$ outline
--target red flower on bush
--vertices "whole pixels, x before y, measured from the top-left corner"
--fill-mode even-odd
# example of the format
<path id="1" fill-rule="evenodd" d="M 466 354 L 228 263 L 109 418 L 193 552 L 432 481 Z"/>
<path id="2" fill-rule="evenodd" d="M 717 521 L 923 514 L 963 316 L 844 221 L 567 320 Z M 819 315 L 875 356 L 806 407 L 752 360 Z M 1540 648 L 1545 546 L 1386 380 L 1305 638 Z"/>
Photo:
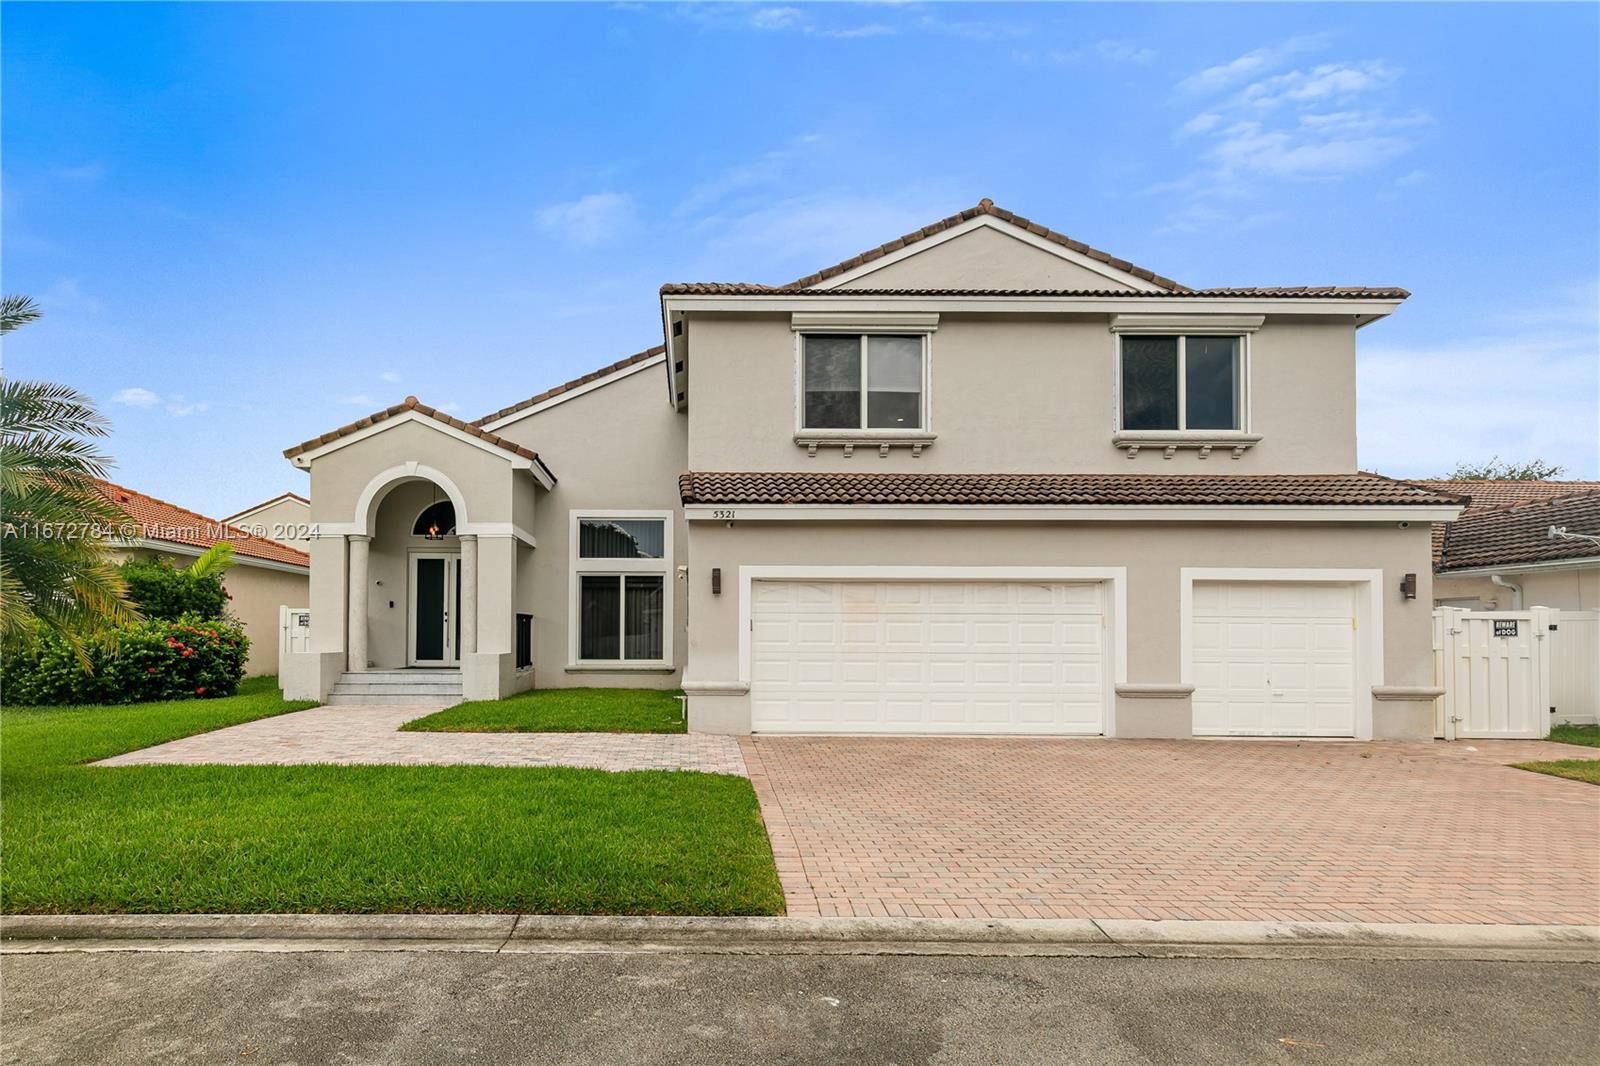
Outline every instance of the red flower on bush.
<path id="1" fill-rule="evenodd" d="M 204 686 L 195 688 L 195 695 L 199 696 L 204 694 L 206 690 Z"/>
<path id="2" fill-rule="evenodd" d="M 153 666 L 147 668 L 147 673 L 152 674 L 157 673 L 157 668 Z"/>
<path id="3" fill-rule="evenodd" d="M 181 656 L 184 657 L 189 657 L 193 654 L 193 649 L 185 647 L 182 651 Z"/>

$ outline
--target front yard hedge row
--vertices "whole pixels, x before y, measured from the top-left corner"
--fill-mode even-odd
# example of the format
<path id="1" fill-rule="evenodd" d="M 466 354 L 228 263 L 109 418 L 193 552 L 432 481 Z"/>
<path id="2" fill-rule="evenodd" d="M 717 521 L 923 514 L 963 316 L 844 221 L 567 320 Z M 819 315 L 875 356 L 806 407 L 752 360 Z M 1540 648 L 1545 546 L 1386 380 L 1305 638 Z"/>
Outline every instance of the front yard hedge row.
<path id="1" fill-rule="evenodd" d="M 8 705 L 125 704 L 159 700 L 213 698 L 234 695 L 243 673 L 250 643 L 239 624 L 188 614 L 174 620 L 150 619 L 118 631 L 115 641 L 103 636 L 89 639 L 87 649 L 91 669 L 87 673 L 74 651 L 58 638 L 42 635 L 31 650 L 7 655 L 0 667 L 0 692 Z"/>

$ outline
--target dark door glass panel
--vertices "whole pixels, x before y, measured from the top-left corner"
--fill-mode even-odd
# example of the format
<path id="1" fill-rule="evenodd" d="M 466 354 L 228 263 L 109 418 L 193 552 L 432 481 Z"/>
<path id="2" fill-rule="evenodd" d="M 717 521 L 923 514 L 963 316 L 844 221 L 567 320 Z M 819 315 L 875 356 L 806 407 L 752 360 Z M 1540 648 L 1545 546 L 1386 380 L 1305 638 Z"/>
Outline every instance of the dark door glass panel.
<path id="1" fill-rule="evenodd" d="M 620 613 L 621 603 L 620 587 L 621 577 L 614 575 L 601 576 L 584 575 L 580 580 L 580 658 L 584 660 L 614 660 L 619 658 Z"/>
<path id="2" fill-rule="evenodd" d="M 860 337 L 816 335 L 804 337 L 804 423 L 807 428 L 861 428 Z"/>
<path id="3" fill-rule="evenodd" d="M 416 583 L 415 658 L 420 661 L 436 661 L 444 659 L 445 560 L 437 558 L 417 558 L 415 571 Z"/>
<path id="4" fill-rule="evenodd" d="M 461 600 L 461 569 L 458 559 L 455 568 L 455 586 L 454 595 L 450 603 L 450 611 L 454 627 L 454 642 L 452 646 L 455 650 L 458 657 L 461 646 L 461 614 L 459 607 Z"/>
<path id="5" fill-rule="evenodd" d="M 580 519 L 579 550 L 581 558 L 662 558 L 664 551 L 664 524 L 661 520 Z"/>
<path id="6" fill-rule="evenodd" d="M 1186 429 L 1241 429 L 1238 399 L 1238 337 L 1189 337 L 1186 341 L 1185 365 L 1186 383 Z"/>
<path id="7" fill-rule="evenodd" d="M 1125 336 L 1122 341 L 1122 427 L 1127 430 L 1173 430 L 1178 428 L 1177 338 L 1169 336 Z"/>
<path id="8" fill-rule="evenodd" d="M 663 605 L 663 578 L 659 576 L 627 576 L 625 587 L 625 657 L 630 660 L 657 660 L 662 658 L 664 626 Z"/>

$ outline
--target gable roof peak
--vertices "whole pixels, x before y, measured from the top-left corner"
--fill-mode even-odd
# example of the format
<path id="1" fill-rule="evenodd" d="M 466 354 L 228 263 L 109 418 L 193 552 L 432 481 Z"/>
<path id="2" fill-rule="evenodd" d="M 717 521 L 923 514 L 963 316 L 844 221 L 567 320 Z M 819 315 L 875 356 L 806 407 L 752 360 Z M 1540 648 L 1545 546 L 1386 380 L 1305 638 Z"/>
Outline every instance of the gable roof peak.
<path id="1" fill-rule="evenodd" d="M 1098 262 L 1112 269 L 1172 292 L 1188 292 L 1187 288 L 1177 282 L 1107 253 L 996 205 L 986 196 L 976 205 L 785 285 L 783 289 L 806 289 L 842 275 L 904 248 L 976 219 L 990 217 L 1024 230 L 1032 236 Z"/>

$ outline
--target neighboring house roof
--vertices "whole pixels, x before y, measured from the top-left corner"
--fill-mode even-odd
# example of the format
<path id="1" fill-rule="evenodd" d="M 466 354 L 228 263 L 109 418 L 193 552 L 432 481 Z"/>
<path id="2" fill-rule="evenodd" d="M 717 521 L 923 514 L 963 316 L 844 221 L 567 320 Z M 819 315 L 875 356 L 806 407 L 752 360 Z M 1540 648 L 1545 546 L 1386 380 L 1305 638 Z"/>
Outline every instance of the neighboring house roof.
<path id="1" fill-rule="evenodd" d="M 1470 501 L 1462 515 L 1513 504 L 1536 501 L 1600 490 L 1600 481 L 1560 481 L 1461 479 L 1423 479 L 1412 483 L 1465 497 Z M 1432 532 L 1432 547 L 1435 570 L 1439 568 L 1446 535 L 1446 523 L 1435 523 Z"/>
<path id="2" fill-rule="evenodd" d="M 1512 565 L 1522 565 L 1593 558 L 1600 562 L 1600 543 L 1579 540 L 1551 539 L 1547 533 L 1552 526 L 1564 526 L 1571 532 L 1600 536 L 1600 485 L 1592 490 L 1573 495 L 1531 499 L 1492 508 L 1470 509 L 1446 528 L 1441 549 L 1435 559 L 1435 570 L 1444 572 Z"/>
<path id="3" fill-rule="evenodd" d="M 1452 495 L 1367 473 L 1332 475 L 1181 475 L 691 472 L 680 475 L 680 495 L 684 504 L 928 505 L 933 504 L 1083 505 L 1451 505 L 1462 502 Z"/>
<path id="4" fill-rule="evenodd" d="M 409 396 L 400 404 L 392 406 L 285 450 L 283 454 L 291 459 L 303 453 L 351 435 L 377 424 L 410 412 L 414 412 L 466 433 L 496 447 L 537 463 L 549 472 L 536 452 L 429 406 L 419 402 L 415 396 Z"/>
<path id="5" fill-rule="evenodd" d="M 137 532 L 124 531 L 120 539 L 157 541 L 206 550 L 223 540 L 232 543 L 236 556 L 304 567 L 309 566 L 309 555 L 305 552 L 168 502 L 107 481 L 97 482 L 102 493 L 138 527 Z"/>
<path id="6" fill-rule="evenodd" d="M 1097 249 L 995 205 L 990 199 L 986 198 L 972 207 L 792 282 L 782 288 L 791 290 L 807 288 L 846 273 L 875 260 L 981 216 L 990 216 L 1026 230 L 1035 236 L 1169 290 L 1182 291 L 1183 285 Z"/>
<path id="7" fill-rule="evenodd" d="M 224 518 L 222 522 L 231 522 L 235 519 L 248 515 L 284 500 L 292 500 L 309 506 L 310 500 L 293 492 L 285 492 L 273 497 L 259 502 Z"/>
<path id="8" fill-rule="evenodd" d="M 612 374 L 664 354 L 665 346 L 658 345 L 627 357 L 609 365 L 559 385 L 475 420 L 470 425 L 480 427 L 591 383 Z"/>
<path id="9" fill-rule="evenodd" d="M 661 287 L 661 295 L 773 296 L 830 298 L 837 297 L 993 297 L 1184 299 L 1206 298 L 1381 299 L 1404 300 L 1410 295 L 1406 289 L 1393 287 L 1329 286 L 1277 287 L 1233 287 L 1167 291 L 1088 289 L 861 288 L 820 290 L 746 283 L 703 282 L 699 283 L 669 283 Z"/>

